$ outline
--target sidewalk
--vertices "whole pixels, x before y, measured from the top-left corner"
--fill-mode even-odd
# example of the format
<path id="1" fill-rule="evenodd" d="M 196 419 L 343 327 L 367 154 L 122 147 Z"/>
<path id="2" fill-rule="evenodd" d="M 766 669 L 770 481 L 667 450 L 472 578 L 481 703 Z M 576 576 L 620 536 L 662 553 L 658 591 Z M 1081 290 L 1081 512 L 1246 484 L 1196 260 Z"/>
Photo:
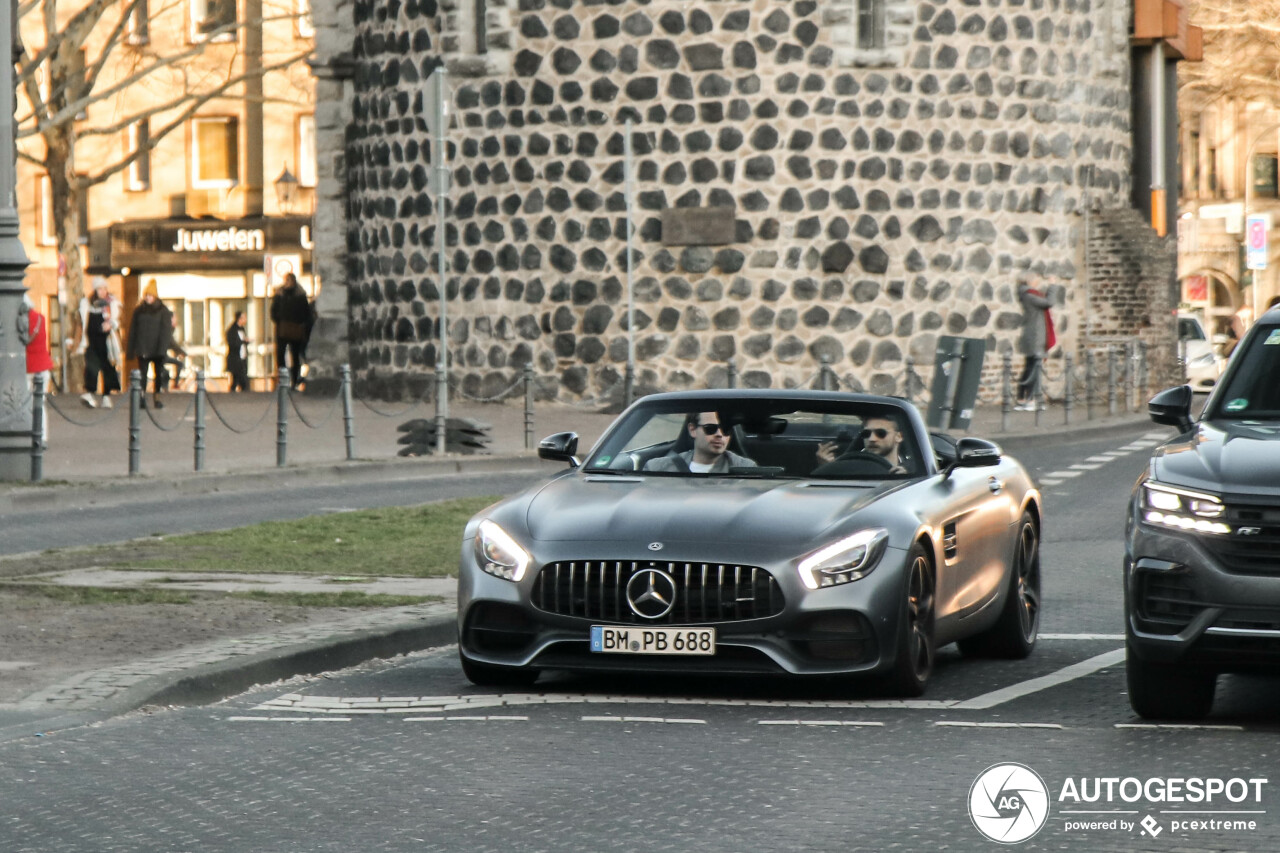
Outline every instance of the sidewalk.
<path id="1" fill-rule="evenodd" d="M 28 660 L 15 660 L 0 628 L 0 673 L 16 687 L 0 694 L 0 741 L 82 724 L 146 706 L 213 701 L 272 680 L 342 668 L 376 657 L 387 657 L 453 641 L 455 629 L 452 586 L 436 581 L 417 591 L 440 596 L 444 603 L 361 612 L 312 612 L 285 626 L 267 605 L 243 601 L 222 615 L 195 620 L 162 605 L 131 605 L 130 619 L 92 607 L 35 607 L 1 616 L 24 640 L 42 632 L 50 641 Z M 54 405 L 77 421 L 95 426 L 77 426 L 51 410 L 44 484 L 0 484 L 0 513 L 46 506 L 127 502 L 132 495 L 247 490 L 289 479 L 314 483 L 346 481 L 354 477 L 388 479 L 442 474 L 459 475 L 530 468 L 536 455 L 525 447 L 525 416 L 522 399 L 504 404 L 452 403 L 450 416 L 475 419 L 492 426 L 487 456 L 397 457 L 400 422 L 435 415 L 428 407 L 377 403 L 378 412 L 357 401 L 353 418 L 357 458 L 347 462 L 341 413 L 329 401 L 299 398 L 300 412 L 319 429 L 308 428 L 291 408 L 287 430 L 287 465 L 276 467 L 276 398 L 270 394 L 217 395 L 215 405 L 237 434 L 208 414 L 204 473 L 194 473 L 194 419 L 189 395 L 172 394 L 163 410 L 151 412 L 164 431 L 143 415 L 139 476 L 128 477 L 128 407 L 106 410 L 82 408 L 76 397 L 60 397 Z M 1040 435 L 1075 435 L 1151 422 L 1144 413 L 1096 411 L 1091 421 L 1081 405 L 1068 415 L 1059 405 L 1037 414 L 980 405 L 966 434 L 995 440 Z M 535 408 L 534 441 L 558 431 L 576 430 L 584 454 L 615 416 L 578 406 L 542 403 Z M 107 586 L 123 582 L 112 572 L 62 581 Z M 272 590 L 304 589 L 312 579 L 270 577 Z M 216 587 L 227 578 L 187 576 L 194 588 Z M 123 620 L 138 636 L 136 642 L 119 642 Z M 256 582 L 238 575 L 236 583 Z"/>

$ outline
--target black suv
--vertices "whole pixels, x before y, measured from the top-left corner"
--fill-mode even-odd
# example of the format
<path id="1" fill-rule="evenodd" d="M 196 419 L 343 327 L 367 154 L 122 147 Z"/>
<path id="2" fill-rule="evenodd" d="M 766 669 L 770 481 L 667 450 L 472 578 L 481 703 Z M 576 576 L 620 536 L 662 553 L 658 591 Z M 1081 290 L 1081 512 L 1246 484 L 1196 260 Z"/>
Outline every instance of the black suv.
<path id="1" fill-rule="evenodd" d="M 1265 313 L 1242 340 L 1196 424 L 1191 420 L 1192 388 L 1186 385 L 1161 392 L 1148 403 L 1152 421 L 1178 428 L 1178 436 L 1156 449 L 1145 473 L 1138 480 L 1129 504 L 1124 565 L 1128 693 L 1132 709 L 1143 717 L 1178 719 L 1202 718 L 1211 708 L 1219 672 L 1280 672 L 1280 308 Z"/>

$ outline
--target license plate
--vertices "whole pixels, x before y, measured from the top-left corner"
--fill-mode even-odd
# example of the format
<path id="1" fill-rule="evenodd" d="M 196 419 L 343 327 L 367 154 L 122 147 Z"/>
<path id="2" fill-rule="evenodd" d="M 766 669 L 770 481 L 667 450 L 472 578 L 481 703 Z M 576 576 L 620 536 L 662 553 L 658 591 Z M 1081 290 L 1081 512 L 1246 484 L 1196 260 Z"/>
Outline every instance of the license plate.
<path id="1" fill-rule="evenodd" d="M 591 651 L 600 653 L 685 655 L 715 655 L 715 628 L 638 627 L 606 626 L 591 626 Z"/>

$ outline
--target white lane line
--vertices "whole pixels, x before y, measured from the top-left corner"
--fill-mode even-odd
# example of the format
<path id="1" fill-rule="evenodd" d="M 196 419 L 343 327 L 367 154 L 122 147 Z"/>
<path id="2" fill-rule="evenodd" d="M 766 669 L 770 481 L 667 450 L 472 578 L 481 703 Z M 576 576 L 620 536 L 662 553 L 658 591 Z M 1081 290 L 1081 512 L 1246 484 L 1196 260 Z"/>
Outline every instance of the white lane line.
<path id="1" fill-rule="evenodd" d="M 1093 471 L 1103 467 L 1103 463 L 1089 464 L 1091 463 L 1078 463 L 1071 466 L 1072 470 L 1089 471 Z"/>
<path id="2" fill-rule="evenodd" d="M 1079 640 L 1098 640 L 1121 641 L 1124 639 L 1124 634 L 1077 633 L 1079 634 L 1056 633 L 1042 633 L 1037 636 L 1041 640 L 1066 640 L 1070 641 Z"/>
<path id="3" fill-rule="evenodd" d="M 1054 471 L 1044 475 L 1046 477 L 1067 479 L 1081 476 L 1084 472 L 1077 470 L 1067 470 L 1063 471 Z"/>
<path id="4" fill-rule="evenodd" d="M 982 722 L 958 721 L 936 721 L 934 725 L 940 727 L 987 728 L 1047 729 L 1063 729 L 1062 724 L 1042 723 Z"/>
<path id="5" fill-rule="evenodd" d="M 1114 460 L 1111 455 L 1096 455 L 1088 458 L 1084 461 L 1092 463 L 1106 463 Z"/>
<path id="6" fill-rule="evenodd" d="M 227 719 L 231 722 L 334 722 L 343 721 L 348 722 L 353 719 L 349 717 L 337 717 L 333 716 L 321 717 L 265 717 L 243 716 L 232 716 Z"/>
<path id="7" fill-rule="evenodd" d="M 634 716 L 584 716 L 579 719 L 584 722 L 605 722 L 638 723 L 679 724 L 698 724 L 705 725 L 707 721 L 700 719 L 670 718 Z"/>
<path id="8" fill-rule="evenodd" d="M 1228 731 L 1245 731 L 1244 727 L 1236 725 L 1181 724 L 1122 724 L 1113 724 L 1116 729 L 1150 729 L 1173 730 L 1205 730 Z"/>
<path id="9" fill-rule="evenodd" d="M 1052 487 L 1060 485 L 1064 481 L 1053 479 L 1040 479 L 1040 485 L 1047 487 Z"/>
<path id="10" fill-rule="evenodd" d="M 1132 454 L 1133 451 L 1120 450 L 1106 451 L 1103 455 L 1112 459 L 1121 458 Z"/>
<path id="11" fill-rule="evenodd" d="M 963 702 L 957 703 L 953 707 L 958 710 L 985 710 L 1010 701 L 1072 681 L 1123 661 L 1126 651 L 1122 648 L 1101 654 L 1061 669 L 1056 672 L 993 691 Z"/>
<path id="12" fill-rule="evenodd" d="M 1162 441 L 1169 437 L 1169 433 L 1164 430 L 1154 430 L 1156 431 L 1151 431 L 1143 435 L 1143 438 L 1152 439 L 1156 439 Z"/>
<path id="13" fill-rule="evenodd" d="M 759 720 L 758 725 L 783 726 L 804 726 L 827 727 L 884 727 L 884 722 L 874 721 L 830 720 L 791 720 Z"/>

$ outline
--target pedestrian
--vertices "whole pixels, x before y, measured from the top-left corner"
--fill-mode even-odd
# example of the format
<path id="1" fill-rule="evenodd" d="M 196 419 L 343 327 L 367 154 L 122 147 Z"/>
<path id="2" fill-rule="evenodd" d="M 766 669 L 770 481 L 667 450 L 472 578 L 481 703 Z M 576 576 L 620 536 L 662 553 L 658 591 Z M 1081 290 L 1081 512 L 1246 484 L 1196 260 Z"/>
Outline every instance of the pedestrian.
<path id="1" fill-rule="evenodd" d="M 276 364 L 278 369 L 288 366 L 291 387 L 297 388 L 300 382 L 304 346 L 308 336 L 308 329 L 311 319 L 311 307 L 306 293 L 298 282 L 295 273 L 286 273 L 282 287 L 273 295 L 269 315 L 275 325 L 276 345 Z"/>
<path id="2" fill-rule="evenodd" d="M 48 338 L 48 323 L 46 318 L 36 310 L 29 294 L 23 293 L 22 304 L 26 314 L 25 323 L 25 332 L 22 331 L 23 322 L 20 317 L 20 336 L 26 344 L 26 369 L 29 387 L 33 388 L 36 377 L 43 376 L 46 397 L 50 390 L 49 384 L 53 365 Z M 47 447 L 47 432 L 48 422 L 44 399 L 42 396 L 42 429 L 41 444 Z"/>
<path id="3" fill-rule="evenodd" d="M 100 275 L 92 279 L 90 292 L 79 303 L 79 340 L 75 348 L 76 353 L 84 356 L 83 393 L 80 398 L 85 406 L 93 408 L 97 405 L 93 396 L 98 392 L 101 377 L 101 405 L 105 408 L 112 408 L 110 393 L 121 390 L 120 378 L 116 366 L 121 354 L 119 327 L 122 317 L 122 307 L 120 301 L 110 293 L 107 280 Z"/>
<path id="4" fill-rule="evenodd" d="M 227 357 L 227 369 L 231 379 L 230 391 L 249 391 L 249 384 L 247 354 L 247 345 L 251 342 L 245 335 L 247 319 L 247 313 L 242 310 L 236 312 L 232 324 L 227 328 L 225 336 L 228 348 Z"/>
<path id="5" fill-rule="evenodd" d="M 145 409 L 147 405 L 145 394 L 148 372 L 152 372 L 153 403 L 156 409 L 164 408 L 160 395 L 167 385 L 167 372 L 164 361 L 173 345 L 173 314 L 158 297 L 157 282 L 152 278 L 145 287 L 142 302 L 135 308 L 131 321 L 128 339 L 128 357 L 137 359 L 141 380 L 142 404 Z"/>
<path id="6" fill-rule="evenodd" d="M 1043 410 L 1043 404 L 1040 400 L 1040 387 L 1044 355 L 1056 344 L 1056 336 L 1050 311 L 1051 301 L 1041 289 L 1039 279 L 1024 276 L 1019 279 L 1017 287 L 1018 297 L 1023 309 L 1023 325 L 1019 340 L 1019 348 L 1024 358 L 1023 369 L 1018 381 L 1016 411 L 1033 411 L 1038 407 Z"/>

